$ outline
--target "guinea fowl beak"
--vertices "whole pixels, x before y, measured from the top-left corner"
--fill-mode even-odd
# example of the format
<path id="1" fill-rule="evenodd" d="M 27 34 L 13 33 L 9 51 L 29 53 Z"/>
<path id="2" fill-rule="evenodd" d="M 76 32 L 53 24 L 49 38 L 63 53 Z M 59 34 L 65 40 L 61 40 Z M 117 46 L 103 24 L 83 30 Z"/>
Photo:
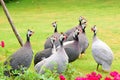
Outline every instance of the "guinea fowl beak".
<path id="1" fill-rule="evenodd" d="M 94 25 L 91 29 L 91 31 L 96 31 L 96 25 Z"/>
<path id="2" fill-rule="evenodd" d="M 32 31 L 30 35 L 31 36 L 35 33 Z"/>
<path id="3" fill-rule="evenodd" d="M 67 36 L 65 34 L 64 37 L 65 41 L 67 38 Z"/>
<path id="4" fill-rule="evenodd" d="M 55 27 L 56 23 L 56 21 L 52 23 L 52 26 Z"/>
<path id="5" fill-rule="evenodd" d="M 32 32 L 33 35 L 35 32 Z"/>
<path id="6" fill-rule="evenodd" d="M 91 31 L 93 31 L 93 28 L 91 28 Z"/>

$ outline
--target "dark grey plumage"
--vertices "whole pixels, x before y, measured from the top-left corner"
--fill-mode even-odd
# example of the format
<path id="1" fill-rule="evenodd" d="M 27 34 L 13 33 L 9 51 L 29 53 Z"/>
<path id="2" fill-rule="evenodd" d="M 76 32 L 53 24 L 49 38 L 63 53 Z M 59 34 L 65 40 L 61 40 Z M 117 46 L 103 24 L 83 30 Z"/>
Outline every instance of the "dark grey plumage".
<path id="1" fill-rule="evenodd" d="M 24 73 L 24 71 L 20 69 L 26 68 L 24 69 L 28 69 L 30 66 L 32 60 L 33 54 L 33 53 L 30 42 L 30 37 L 33 33 L 33 31 L 29 30 L 28 31 L 26 36 L 27 38 L 27 40 L 25 44 L 13 54 L 9 57 L 7 59 L 4 63 L 5 71 L 4 69 L 4 74 L 5 76 L 9 76 L 10 78 L 11 75 L 16 76 L 19 74 L 13 74 L 13 71 L 18 70 L 19 70 L 20 73 Z"/>
<path id="2" fill-rule="evenodd" d="M 110 72 L 110 68 L 113 60 L 113 53 L 109 46 L 104 42 L 97 38 L 96 33 L 97 33 L 96 26 L 95 26 L 92 28 L 91 29 L 94 33 L 92 47 L 92 54 L 94 58 L 97 63 L 97 71 L 100 64 L 101 66 L 102 64 L 102 68 L 103 70 L 108 72 L 109 70 Z"/>
<path id="3" fill-rule="evenodd" d="M 44 49 L 51 48 L 52 48 L 52 45 L 50 39 L 52 36 L 56 36 L 54 37 L 59 38 L 61 34 L 59 33 L 58 32 L 57 28 L 57 24 L 58 23 L 54 22 L 52 24 L 55 29 L 54 28 L 54 32 L 53 35 L 48 38 L 47 39 L 44 45 Z M 60 45 L 59 42 L 59 41 L 58 39 L 55 43 L 55 45 L 56 47 Z"/>
<path id="4" fill-rule="evenodd" d="M 51 36 L 51 40 L 52 48 L 49 48 L 45 49 L 42 51 L 37 52 L 34 58 L 34 65 L 35 65 L 42 60 L 44 59 L 42 58 L 48 58 L 51 54 L 52 56 L 52 50 L 55 50 L 55 45 L 56 37 L 54 37 L 52 38 Z"/>
<path id="5" fill-rule="evenodd" d="M 80 33 L 81 35 L 81 30 L 80 30 L 77 28 L 74 33 L 73 36 L 73 40 L 72 41 L 68 41 L 63 43 L 64 48 L 69 58 L 69 62 L 73 62 L 74 61 L 78 58 L 80 53 L 81 53 L 81 47 L 79 45 L 79 41 L 78 37 Z M 59 47 L 58 46 L 58 48 L 59 48 Z"/>
<path id="6" fill-rule="evenodd" d="M 63 42 L 66 37 L 67 36 L 61 35 L 59 39 L 60 41 L 60 45 L 62 45 L 58 48 L 60 49 L 56 49 L 58 50 L 51 53 L 54 53 L 49 57 L 44 59 L 40 62 L 35 65 L 35 69 L 37 73 L 44 74 L 45 73 L 45 69 L 50 69 L 52 72 L 56 66 L 57 73 L 61 73 L 66 70 L 66 67 L 68 63 L 68 57 L 63 47 Z"/>

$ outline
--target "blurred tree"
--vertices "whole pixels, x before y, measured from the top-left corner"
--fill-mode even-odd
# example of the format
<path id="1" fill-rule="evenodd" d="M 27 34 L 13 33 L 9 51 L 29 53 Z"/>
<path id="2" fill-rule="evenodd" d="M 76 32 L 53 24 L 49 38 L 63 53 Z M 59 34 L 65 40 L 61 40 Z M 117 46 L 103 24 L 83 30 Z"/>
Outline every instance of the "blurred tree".
<path id="1" fill-rule="evenodd" d="M 16 29 L 15 25 L 14 25 L 9 13 L 7 9 L 3 0 L 0 0 L 0 2 L 2 6 L 8 20 L 10 24 L 15 35 L 18 40 L 18 42 L 19 42 L 21 46 L 23 46 L 23 42 L 19 34 Z"/>

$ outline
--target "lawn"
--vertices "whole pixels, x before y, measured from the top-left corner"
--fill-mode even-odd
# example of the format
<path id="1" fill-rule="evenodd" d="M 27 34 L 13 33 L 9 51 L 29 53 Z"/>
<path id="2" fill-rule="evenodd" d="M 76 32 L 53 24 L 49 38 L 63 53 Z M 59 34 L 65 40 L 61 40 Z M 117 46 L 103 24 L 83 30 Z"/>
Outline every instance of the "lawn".
<path id="1" fill-rule="evenodd" d="M 120 32 L 120 22 L 119 24 L 120 18 L 120 4 L 119 0 L 90 0 L 92 1 L 86 0 L 50 0 L 52 1 L 46 0 L 18 0 L 18 1 L 7 3 L 6 5 L 8 9 L 14 23 L 18 31 L 24 42 L 26 41 L 26 35 L 27 29 L 32 29 L 35 33 L 31 38 L 31 40 L 32 48 L 35 55 L 37 51 L 43 50 L 44 46 L 44 43 L 47 37 L 48 37 L 53 33 L 53 29 L 51 23 L 55 21 L 57 21 L 58 27 L 58 31 L 60 32 L 64 32 L 69 29 L 77 25 L 78 25 L 78 19 L 81 15 L 82 16 L 86 18 L 88 22 L 87 23 L 86 34 L 89 40 L 89 44 L 90 44 L 87 50 L 86 49 L 86 54 L 81 58 L 77 60 L 72 63 L 70 63 L 75 70 L 79 73 L 83 75 L 84 75 L 93 71 L 95 71 L 103 75 L 104 76 L 108 75 L 110 73 L 107 73 L 103 72 L 101 67 L 98 69 L 101 71 L 96 71 L 96 65 L 97 65 L 92 56 L 91 48 L 92 42 L 92 38 L 93 34 L 90 29 L 93 25 L 96 25 L 98 29 L 98 33 L 97 36 L 102 40 L 108 44 L 110 46 L 114 53 L 114 59 L 113 63 L 111 67 L 111 71 L 115 70 L 120 71 L 120 63 L 119 65 L 120 57 L 120 36 L 119 38 Z M 2 69 L 2 65 L 5 59 L 10 55 L 16 51 L 20 46 L 9 24 L 1 6 L 0 7 L 0 41 L 3 40 L 5 41 L 5 48 L 0 48 L 0 64 L 1 69 Z M 33 62 L 29 69 L 30 72 L 34 72 Z M 0 76 L 4 77 L 1 74 L 0 75 Z M 77 74 L 74 76 L 78 76 Z M 2 73 L 2 70 L 0 70 L 1 72 Z"/>

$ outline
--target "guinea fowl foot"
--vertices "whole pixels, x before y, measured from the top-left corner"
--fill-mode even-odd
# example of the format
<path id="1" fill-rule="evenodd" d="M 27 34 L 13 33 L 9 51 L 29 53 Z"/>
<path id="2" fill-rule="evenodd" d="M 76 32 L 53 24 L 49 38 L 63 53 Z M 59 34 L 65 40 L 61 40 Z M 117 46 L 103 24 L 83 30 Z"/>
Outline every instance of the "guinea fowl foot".
<path id="1" fill-rule="evenodd" d="M 85 55 L 85 54 L 81 54 L 80 53 L 79 58 L 83 58 L 81 57 Z"/>
<path id="2" fill-rule="evenodd" d="M 102 69 L 103 72 L 108 73 L 111 71 L 103 70 Z"/>
<path id="3" fill-rule="evenodd" d="M 97 65 L 96 71 L 100 71 L 97 69 L 99 68 L 99 64 L 97 64 Z"/>

